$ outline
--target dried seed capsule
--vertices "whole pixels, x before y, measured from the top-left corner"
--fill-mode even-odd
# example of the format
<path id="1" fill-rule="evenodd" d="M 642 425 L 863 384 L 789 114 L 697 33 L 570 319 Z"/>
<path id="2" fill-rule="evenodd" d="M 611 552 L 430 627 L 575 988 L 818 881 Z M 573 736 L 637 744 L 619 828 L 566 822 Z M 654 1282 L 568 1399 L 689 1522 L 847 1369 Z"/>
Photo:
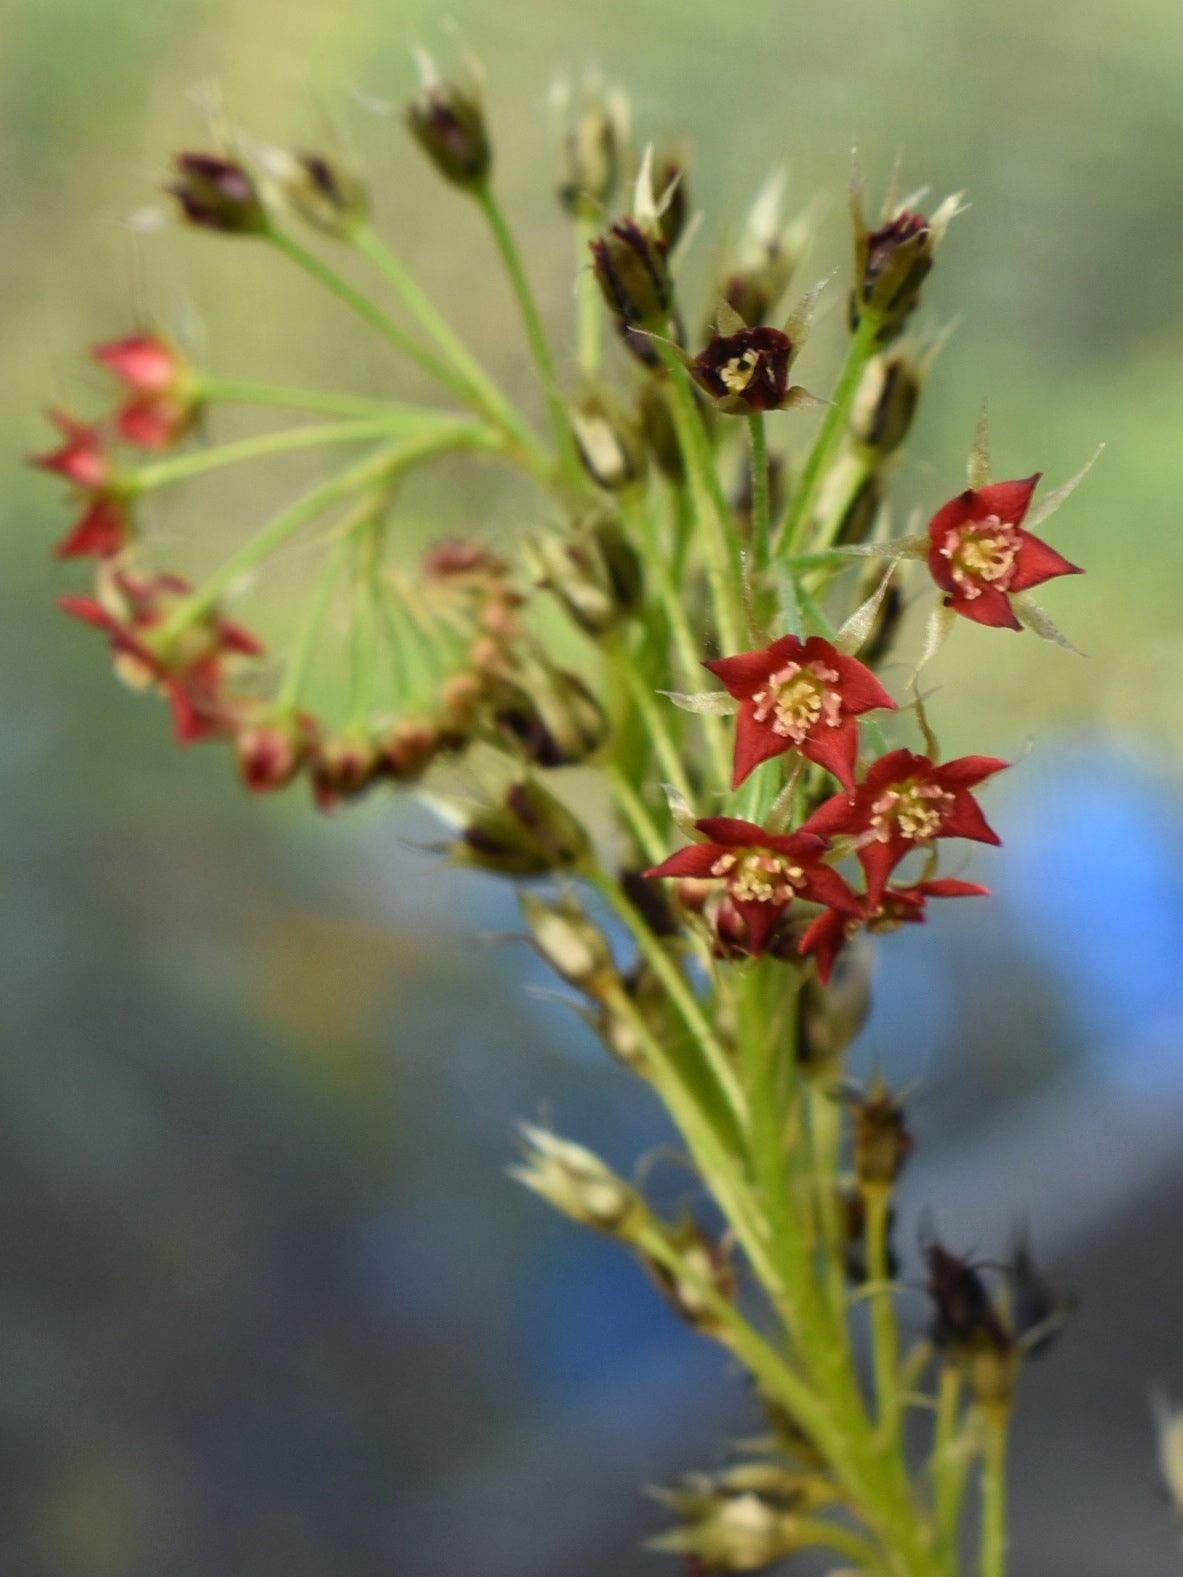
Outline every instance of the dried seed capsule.
<path id="1" fill-rule="evenodd" d="M 533 1125 L 521 1124 L 525 1153 L 524 1164 L 510 1168 L 510 1175 L 576 1221 L 612 1236 L 628 1239 L 649 1215 L 642 1197 L 590 1150 Z"/>
<path id="2" fill-rule="evenodd" d="M 406 119 L 409 130 L 442 176 L 453 184 L 471 192 L 485 184 L 490 170 L 491 156 L 483 110 L 475 88 L 470 85 L 462 86 L 443 80 L 429 56 L 420 53 L 417 57 L 422 81 L 421 95 L 407 106 Z"/>
<path id="3" fill-rule="evenodd" d="M 181 153 L 173 160 L 178 177 L 165 188 L 178 199 L 186 219 L 194 225 L 227 234 L 262 235 L 269 229 L 266 213 L 253 181 L 242 164 L 235 160 L 216 155 Z"/>

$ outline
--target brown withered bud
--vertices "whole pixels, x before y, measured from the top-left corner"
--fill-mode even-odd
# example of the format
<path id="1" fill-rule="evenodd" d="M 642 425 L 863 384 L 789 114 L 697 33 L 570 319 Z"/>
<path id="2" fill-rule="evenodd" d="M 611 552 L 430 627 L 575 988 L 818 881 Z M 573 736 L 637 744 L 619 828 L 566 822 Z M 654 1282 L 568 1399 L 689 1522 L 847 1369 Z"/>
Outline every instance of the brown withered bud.
<path id="1" fill-rule="evenodd" d="M 541 875 L 577 865 L 587 853 L 588 841 L 582 825 L 568 809 L 531 777 L 511 784 L 497 802 L 476 812 L 460 838 L 448 847 L 454 862 L 509 876 Z"/>
<path id="2" fill-rule="evenodd" d="M 784 405 L 788 391 L 788 373 L 793 354 L 793 342 L 780 330 L 767 325 L 758 325 L 727 334 L 716 334 L 694 361 L 691 375 L 717 401 L 721 409 L 739 414 L 775 410 Z"/>
<path id="3" fill-rule="evenodd" d="M 197 153 L 180 153 L 173 158 L 177 179 L 167 184 L 166 190 L 178 199 L 186 221 L 197 226 L 226 234 L 263 235 L 269 228 L 265 210 L 254 183 L 241 162 L 221 156 Z"/>
<path id="4" fill-rule="evenodd" d="M 650 452 L 664 476 L 676 485 L 681 485 L 685 478 L 684 462 L 667 396 L 662 381 L 648 380 L 641 387 L 638 398 L 640 425 Z"/>
<path id="5" fill-rule="evenodd" d="M 1026 1233 L 1016 1235 L 1004 1274 L 1009 1294 L 1009 1317 L 1011 1328 L 1025 1356 L 1034 1357 L 1045 1354 L 1076 1307 L 1075 1294 L 1052 1283 L 1035 1263 Z"/>
<path id="6" fill-rule="evenodd" d="M 284 195 L 288 202 L 305 221 L 327 234 L 339 238 L 346 238 L 366 219 L 368 212 L 368 195 L 365 184 L 359 175 L 340 161 L 315 152 L 295 155 L 291 172 L 283 184 Z"/>
<path id="7" fill-rule="evenodd" d="M 625 218 L 614 224 L 605 235 L 590 242 L 594 273 L 609 310 L 626 325 L 660 331 L 666 326 L 672 307 L 672 287 L 666 260 L 666 244 L 660 236 L 651 234 L 633 219 Z"/>
<path id="8" fill-rule="evenodd" d="M 461 86 L 443 79 L 429 56 L 421 53 L 417 57 L 422 81 L 421 94 L 406 107 L 406 123 L 413 136 L 441 175 L 464 190 L 473 191 L 485 185 L 491 165 L 491 152 L 483 110 L 475 88 L 470 85 Z"/>
<path id="9" fill-rule="evenodd" d="M 877 323 L 875 342 L 884 346 L 898 335 L 909 315 L 918 304 L 920 288 L 933 266 L 935 251 L 958 207 L 958 197 L 949 198 L 929 217 L 889 201 L 877 228 L 869 229 L 863 217 L 860 192 L 856 183 L 852 191 L 852 215 L 854 231 L 855 284 L 850 296 L 849 317 L 852 331 L 857 329 L 865 312 L 869 312 Z"/>
<path id="10" fill-rule="evenodd" d="M 838 1200 L 843 1231 L 843 1265 L 848 1279 L 855 1285 L 863 1285 L 868 1279 L 866 1240 L 866 1197 L 856 1188 L 839 1191 Z M 889 1208 L 887 1214 L 886 1270 L 889 1279 L 894 1279 L 898 1273 L 899 1261 L 891 1241 L 896 1219 L 894 1208 Z"/>
<path id="11" fill-rule="evenodd" d="M 377 745 L 368 734 L 353 729 L 346 729 L 319 739 L 311 753 L 310 764 L 314 797 L 318 808 L 329 811 L 340 799 L 354 798 L 370 786 L 378 773 L 380 757 Z"/>
<path id="12" fill-rule="evenodd" d="M 234 737 L 234 751 L 239 774 L 245 787 L 254 792 L 267 792 L 279 789 L 291 782 L 306 760 L 315 739 L 316 727 L 314 720 L 306 714 L 294 713 L 255 720 L 239 728 Z"/>
<path id="13" fill-rule="evenodd" d="M 598 485 L 610 491 L 620 491 L 635 485 L 645 477 L 646 453 L 642 437 L 634 421 L 612 396 L 605 391 L 593 391 L 571 408 L 570 419 L 580 459 L 587 474 Z"/>
<path id="14" fill-rule="evenodd" d="M 1020 1350 L 1010 1332 L 1002 1324 L 979 1274 L 967 1263 L 932 1241 L 924 1250 L 928 1271 L 927 1288 L 936 1310 L 932 1335 L 935 1344 L 957 1364 L 975 1400 L 985 1408 L 1008 1407 L 1018 1369 Z"/>
<path id="15" fill-rule="evenodd" d="M 891 1189 L 915 1144 L 907 1128 L 902 1107 L 897 1099 L 889 1093 L 876 1071 L 863 1093 L 845 1090 L 841 1096 L 853 1111 L 852 1162 L 858 1187 L 865 1190 L 878 1188 Z"/>
<path id="16" fill-rule="evenodd" d="M 861 380 L 852 406 L 849 426 L 852 437 L 857 443 L 879 455 L 887 455 L 899 448 L 911 427 L 922 391 L 922 377 L 908 357 L 898 354 L 889 356 L 880 354 L 871 360 Z"/>

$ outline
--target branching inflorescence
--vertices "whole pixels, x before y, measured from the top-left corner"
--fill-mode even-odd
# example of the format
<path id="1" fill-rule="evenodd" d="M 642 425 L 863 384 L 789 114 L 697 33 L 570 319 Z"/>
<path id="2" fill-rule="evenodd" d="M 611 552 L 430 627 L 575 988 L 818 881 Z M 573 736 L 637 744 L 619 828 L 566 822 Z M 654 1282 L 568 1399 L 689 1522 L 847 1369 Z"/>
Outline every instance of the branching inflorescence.
<path id="1" fill-rule="evenodd" d="M 121 386 L 117 409 L 93 423 L 52 411 L 62 442 L 33 462 L 69 482 L 79 510 L 56 555 L 95 561 L 93 588 L 60 598 L 64 610 L 104 633 L 121 677 L 168 699 L 178 740 L 224 739 L 248 788 L 273 791 L 303 776 L 324 808 L 391 781 L 417 789 L 452 822 L 451 860 L 518 880 L 528 935 L 611 1055 L 665 1103 L 715 1214 L 667 1219 L 591 1152 L 548 1131 L 527 1127 L 517 1177 L 563 1212 L 627 1245 L 681 1318 L 729 1350 L 750 1376 L 768 1431 L 748 1454 L 663 1494 L 674 1525 L 656 1541 L 698 1574 L 761 1570 L 807 1546 L 831 1550 L 843 1571 L 895 1577 L 1001 1577 L 1004 1567 L 1004 1452 L 1014 1381 L 1024 1353 L 1043 1345 L 1065 1310 L 1021 1246 L 1008 1264 L 983 1271 L 933 1240 L 925 1248 L 932 1326 L 910 1349 L 897 1328 L 892 1194 L 912 1144 L 900 1101 L 877 1076 L 863 1089 L 843 1078 L 843 1055 L 867 1013 L 867 955 L 857 936 L 922 921 L 930 899 L 985 895 L 986 887 L 939 871 L 945 840 L 998 843 L 977 799 L 1006 763 L 986 754 L 942 760 L 916 679 L 958 617 L 1060 639 L 1029 589 L 1076 568 L 1031 532 L 1072 485 L 1032 502 L 1037 479 L 991 482 L 984 422 L 975 434 L 965 491 L 937 504 L 925 533 L 893 536 L 884 498 L 938 344 L 904 337 L 957 199 L 926 215 L 893 192 L 869 226 L 856 187 L 847 355 L 827 401 L 790 382 L 818 291 L 774 324 L 808 241 L 808 222 L 780 222 L 781 182 L 765 187 L 719 277 L 706 331 L 695 335 L 679 292 L 679 243 L 690 206 L 686 172 L 677 162 L 633 157 L 622 103 L 590 85 L 572 111 L 560 194 L 579 252 L 577 356 L 556 362 L 492 182 L 494 159 L 479 94 L 426 66 L 407 125 L 439 172 L 482 211 L 519 306 L 548 421 L 544 439 L 473 356 L 369 220 L 365 181 L 341 159 L 236 146 L 177 156 L 169 189 L 190 226 L 269 248 L 308 275 L 440 387 L 439 407 L 213 378 L 152 327 L 94 349 Z M 141 501 L 220 466 L 312 449 L 352 456 L 257 529 L 197 586 L 157 564 Z M 436 541 L 415 565 L 398 548 L 398 487 L 407 474 L 465 452 L 520 470 L 538 490 L 537 526 L 495 553 L 479 533 Z M 226 609 L 298 539 L 321 557 L 288 654 L 278 659 Z M 230 401 L 303 412 L 315 419 L 215 447 L 201 441 L 207 412 Z M 879 677 L 900 636 L 907 560 L 927 566 L 907 587 L 932 606 L 920 657 L 893 698 Z M 960 1538 L 963 1504 L 978 1484 L 980 1542 L 967 1567 Z M 381 300 L 335 269 L 334 247 L 370 266 Z M 344 632 L 343 683 L 325 686 L 332 612 Z M 768 455 L 766 416 L 785 417 L 792 462 Z M 913 1413 L 927 1422 L 917 1462 L 904 1452 L 904 1424 Z M 594 774 L 613 815 L 581 813 Z M 918 729 L 920 750 L 886 742 L 880 727 Z M 568 616 L 558 646 L 543 601 Z"/>

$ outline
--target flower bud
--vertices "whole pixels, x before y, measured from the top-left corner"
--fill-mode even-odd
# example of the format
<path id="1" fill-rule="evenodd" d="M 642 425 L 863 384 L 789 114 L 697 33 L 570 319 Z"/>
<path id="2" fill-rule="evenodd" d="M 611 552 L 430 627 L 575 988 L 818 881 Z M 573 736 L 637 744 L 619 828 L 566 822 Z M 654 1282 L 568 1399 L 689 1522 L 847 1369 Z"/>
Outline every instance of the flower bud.
<path id="1" fill-rule="evenodd" d="M 596 484 L 610 491 L 624 490 L 644 479 L 646 466 L 646 454 L 642 438 L 634 422 L 612 397 L 601 391 L 590 394 L 571 409 L 570 420 L 580 458 L 587 473 Z"/>
<path id="2" fill-rule="evenodd" d="M 684 462 L 666 392 L 659 380 L 649 380 L 642 384 L 639 395 L 639 414 L 642 431 L 651 453 L 663 475 L 677 486 L 685 481 Z"/>
<path id="3" fill-rule="evenodd" d="M 355 797 L 369 787 L 377 773 L 379 765 L 379 749 L 369 735 L 353 729 L 347 729 L 320 739 L 312 753 L 311 766 L 314 797 L 319 809 L 330 810 L 339 799 Z"/>
<path id="4" fill-rule="evenodd" d="M 679 1316 L 702 1334 L 720 1338 L 727 1329 L 713 1309 L 703 1290 L 708 1289 L 729 1303 L 736 1296 L 737 1282 L 724 1246 L 706 1233 L 687 1212 L 673 1225 L 662 1225 L 662 1234 L 668 1246 L 678 1255 L 682 1268 L 677 1271 L 647 1255 L 642 1247 L 639 1254 L 661 1292 Z"/>
<path id="5" fill-rule="evenodd" d="M 531 777 L 511 784 L 498 802 L 476 813 L 459 840 L 449 847 L 455 862 L 510 876 L 541 875 L 578 864 L 587 852 L 587 837 L 581 824 L 564 806 Z"/>
<path id="6" fill-rule="evenodd" d="M 238 161 L 215 155 L 182 153 L 173 160 L 179 177 L 165 188 L 178 199 L 186 219 L 194 225 L 227 234 L 262 235 L 269 229 L 263 205 L 252 179 Z"/>
<path id="7" fill-rule="evenodd" d="M 1024 1356 L 1031 1357 L 1044 1355 L 1076 1306 L 1075 1294 L 1053 1284 L 1036 1265 L 1026 1235 L 1021 1233 L 1014 1241 L 1010 1258 L 1004 1269 L 1009 1297 L 1009 1321 L 1011 1329 L 1021 1346 Z"/>
<path id="8" fill-rule="evenodd" d="M 471 192 L 485 184 L 490 169 L 491 153 L 482 106 L 474 88 L 444 81 L 428 55 L 420 54 L 418 58 L 422 81 L 421 95 L 407 106 L 406 115 L 408 128 L 441 175 L 450 182 Z"/>
<path id="9" fill-rule="evenodd" d="M 672 156 L 657 160 L 654 175 L 654 191 L 659 194 L 657 204 L 657 223 L 659 232 L 667 250 L 675 247 L 684 230 L 690 210 L 685 160 Z"/>
<path id="10" fill-rule="evenodd" d="M 786 226 L 780 222 L 784 182 L 783 172 L 777 172 L 765 183 L 751 207 L 738 243 L 734 265 L 725 273 L 718 292 L 734 311 L 750 326 L 766 322 L 778 305 L 807 248 L 810 232 L 808 216 L 803 217 Z"/>
<path id="11" fill-rule="evenodd" d="M 583 762 L 600 747 L 605 737 L 608 725 L 598 702 L 578 675 L 552 668 L 537 659 L 520 666 L 513 681 L 504 681 L 493 701 L 494 719 L 523 747 L 528 758 L 537 765 L 550 768 Z"/>
<path id="12" fill-rule="evenodd" d="M 340 161 L 321 154 L 302 153 L 295 156 L 281 183 L 284 197 L 291 207 L 308 223 L 327 234 L 340 239 L 346 238 L 368 217 L 368 192 L 360 175 Z"/>
<path id="13" fill-rule="evenodd" d="M 510 1175 L 576 1221 L 613 1236 L 629 1238 L 649 1214 L 642 1197 L 589 1150 L 533 1125 L 520 1125 L 525 1141 L 525 1163 L 509 1169 Z"/>
<path id="14" fill-rule="evenodd" d="M 605 94 L 599 84 L 591 84 L 585 91 L 583 108 L 567 130 L 562 147 L 562 179 L 557 193 L 561 204 L 572 217 L 600 212 L 611 199 L 619 178 L 621 157 L 628 134 L 628 104 L 622 94 Z"/>
<path id="15" fill-rule="evenodd" d="M 979 1274 L 966 1262 L 931 1241 L 924 1250 L 928 1270 L 927 1289 L 936 1309 L 932 1340 L 957 1364 L 976 1402 L 985 1407 L 1006 1407 L 1009 1403 L 1019 1362 L 1019 1349 L 1010 1332 L 1002 1324 Z"/>
<path id="16" fill-rule="evenodd" d="M 609 309 L 626 325 L 660 330 L 665 327 L 672 305 L 672 288 L 666 260 L 666 244 L 659 235 L 650 234 L 631 218 L 625 218 L 613 225 L 606 234 L 590 243 L 594 273 Z"/>
<path id="17" fill-rule="evenodd" d="M 538 583 L 555 594 L 576 624 L 589 635 L 597 636 L 608 632 L 636 608 L 641 596 L 641 575 L 638 557 L 612 517 L 598 516 L 583 524 L 570 538 L 553 534 L 534 540 L 529 549 Z"/>
<path id="18" fill-rule="evenodd" d="M 948 198 L 930 218 L 889 202 L 877 229 L 868 229 L 862 214 L 860 194 L 856 185 L 852 192 L 852 212 L 854 229 L 855 285 L 850 295 L 849 316 L 852 331 L 858 328 L 864 311 L 869 311 L 878 321 L 876 344 L 885 345 L 899 334 L 906 319 L 918 303 L 920 287 L 933 266 L 935 251 L 958 208 L 958 197 Z"/>
<path id="19" fill-rule="evenodd" d="M 813 979 L 806 979 L 801 986 L 797 1000 L 798 1025 L 796 1061 L 805 1079 L 826 1082 L 833 1075 L 843 1052 L 865 1023 L 870 1007 L 870 950 L 847 948 L 824 989 Z"/>
<path id="20" fill-rule="evenodd" d="M 556 903 L 550 903 L 523 889 L 518 895 L 519 905 L 529 930 L 531 942 L 539 955 L 565 982 L 590 995 L 597 995 L 603 979 L 618 980 L 610 948 L 601 931 L 593 924 L 575 901 L 565 897 Z"/>
<path id="21" fill-rule="evenodd" d="M 793 1472 L 778 1462 L 754 1462 L 738 1465 L 713 1478 L 704 1474 L 689 1475 L 679 1489 L 660 1491 L 659 1497 L 673 1508 L 681 1520 L 681 1526 L 651 1542 L 652 1548 L 674 1551 L 700 1561 L 708 1571 L 758 1571 L 801 1548 L 808 1540 L 809 1529 L 801 1524 L 812 1508 L 834 1499 L 834 1490 L 822 1480 Z"/>
<path id="22" fill-rule="evenodd" d="M 284 787 L 292 780 L 306 760 L 315 740 L 315 722 L 303 713 L 287 713 L 248 723 L 239 728 L 234 737 L 234 749 L 238 771 L 245 786 L 253 792 L 269 792 Z"/>
<path id="23" fill-rule="evenodd" d="M 862 377 L 852 406 L 849 427 L 854 441 L 880 455 L 890 454 L 901 445 L 910 428 L 920 399 L 922 380 L 908 358 L 899 354 L 888 356 L 880 354 L 872 359 Z"/>
<path id="24" fill-rule="evenodd" d="M 843 1094 L 854 1113 L 852 1162 L 856 1181 L 861 1189 L 892 1188 L 913 1148 L 914 1142 L 906 1126 L 902 1107 L 896 1098 L 890 1095 L 877 1072 L 872 1075 L 864 1095 Z"/>
<path id="25" fill-rule="evenodd" d="M 378 737 L 379 771 L 399 782 L 412 782 L 420 777 L 442 746 L 441 731 L 429 722 L 407 718 L 399 720 Z"/>

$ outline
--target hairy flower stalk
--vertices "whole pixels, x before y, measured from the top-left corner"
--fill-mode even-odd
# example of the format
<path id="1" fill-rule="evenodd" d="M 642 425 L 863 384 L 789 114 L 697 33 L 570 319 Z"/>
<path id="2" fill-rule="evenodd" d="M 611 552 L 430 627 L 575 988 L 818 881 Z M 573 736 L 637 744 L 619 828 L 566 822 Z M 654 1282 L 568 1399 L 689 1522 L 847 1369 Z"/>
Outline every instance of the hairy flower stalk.
<path id="1" fill-rule="evenodd" d="M 1022 1361 L 1043 1346 L 1067 1309 L 1021 1248 L 1006 1265 L 978 1267 L 933 1241 L 924 1249 L 932 1331 L 908 1356 L 891 1238 L 911 1135 L 889 1064 L 862 1090 L 844 1079 L 844 1060 L 868 1009 L 867 935 L 925 922 L 931 899 L 988 895 L 960 872 L 972 846 L 999 844 L 979 801 L 1006 763 L 987 753 L 945 759 L 919 700 L 893 689 L 901 598 L 927 595 L 932 615 L 917 670 L 959 620 L 1059 637 L 1027 591 L 1077 568 L 1031 532 L 1074 484 L 1032 501 L 1036 480 L 991 482 L 984 424 L 975 439 L 964 492 L 932 497 L 924 536 L 890 537 L 881 513 L 937 341 L 899 337 L 921 303 L 956 199 L 927 216 L 892 192 L 874 224 L 854 199 L 847 355 L 822 402 L 790 382 L 816 291 L 779 324 L 770 321 L 803 254 L 805 226 L 779 224 L 780 177 L 765 186 L 707 309 L 684 303 L 676 238 L 686 211 L 686 169 L 646 151 L 628 191 L 629 129 L 623 103 L 591 83 L 564 135 L 560 200 L 582 252 L 576 347 L 556 349 L 509 220 L 492 193 L 497 148 L 475 77 L 450 83 L 427 61 L 407 128 L 445 182 L 480 207 L 512 289 L 548 416 L 549 448 L 371 224 L 367 175 L 327 153 L 182 153 L 170 185 L 183 221 L 214 237 L 264 242 L 437 382 L 442 409 L 224 377 L 192 363 L 169 335 L 143 328 L 95 347 L 119 402 L 91 420 L 52 411 L 60 442 L 32 462 L 65 482 L 81 512 L 54 551 L 91 580 L 59 601 L 104 637 L 120 677 L 166 698 L 179 740 L 221 740 L 253 793 L 304 782 L 323 811 L 391 785 L 416 790 L 450 828 L 440 856 L 518 884 L 527 935 L 617 1066 L 666 1107 L 715 1216 L 663 1218 L 643 1192 L 574 1140 L 529 1126 L 514 1177 L 569 1218 L 621 1242 L 679 1317 L 745 1368 L 771 1431 L 754 1452 L 660 1494 L 671 1524 L 652 1541 L 701 1574 L 762 1570 L 805 1548 L 877 1577 L 1004 1577 L 1006 1429 Z M 230 466 L 313 450 L 328 468 L 193 580 L 163 563 L 145 511 L 151 496 Z M 410 553 L 398 510 L 402 478 L 460 455 L 526 475 L 537 500 L 526 528 L 492 539 L 476 520 Z M 213 445 L 204 437 L 211 417 L 240 402 L 320 417 Z M 294 542 L 311 568 L 306 597 L 281 620 L 263 592 Z M 321 256 L 332 245 L 355 251 L 398 307 L 394 314 Z M 593 775 L 616 814 L 611 828 L 583 819 Z M 963 1561 L 962 1512 L 976 1489 L 981 1548 Z M 782 508 L 783 447 L 800 457 Z M 862 556 L 892 561 L 867 581 Z"/>

